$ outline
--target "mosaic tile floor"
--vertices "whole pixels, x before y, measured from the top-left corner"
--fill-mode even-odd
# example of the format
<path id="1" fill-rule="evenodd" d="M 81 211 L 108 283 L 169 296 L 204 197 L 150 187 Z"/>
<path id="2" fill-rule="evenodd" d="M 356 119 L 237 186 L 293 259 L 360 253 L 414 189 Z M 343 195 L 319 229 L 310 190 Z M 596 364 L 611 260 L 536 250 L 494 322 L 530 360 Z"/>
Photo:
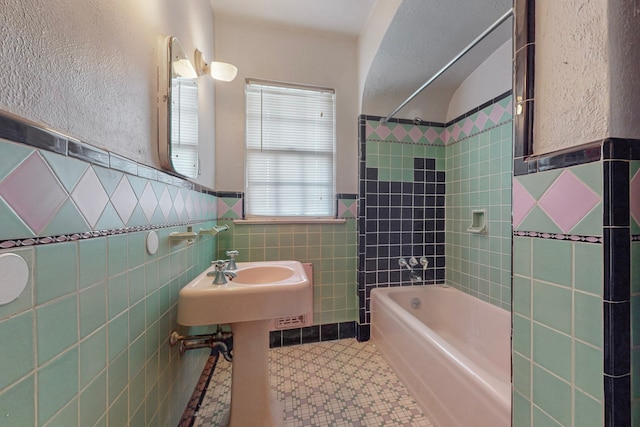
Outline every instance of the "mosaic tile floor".
<path id="1" fill-rule="evenodd" d="M 285 426 L 376 426 L 400 426 L 429 427 L 433 425 L 422 412 L 401 382 L 370 341 L 361 343 L 354 339 L 340 340 L 270 349 L 271 384 L 284 408 Z M 208 389 L 195 419 L 194 426 L 203 427 L 219 427 L 230 405 L 231 364 L 220 358 Z"/>

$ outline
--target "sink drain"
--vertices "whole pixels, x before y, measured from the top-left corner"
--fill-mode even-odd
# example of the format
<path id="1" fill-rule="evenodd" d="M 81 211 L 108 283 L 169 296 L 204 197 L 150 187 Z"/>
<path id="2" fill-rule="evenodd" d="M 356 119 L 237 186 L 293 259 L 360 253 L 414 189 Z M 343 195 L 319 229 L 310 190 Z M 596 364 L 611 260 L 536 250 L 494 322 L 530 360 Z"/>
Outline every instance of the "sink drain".
<path id="1" fill-rule="evenodd" d="M 410 304 L 413 309 L 417 309 L 420 308 L 421 304 L 421 300 L 419 298 L 415 297 L 411 299 Z"/>

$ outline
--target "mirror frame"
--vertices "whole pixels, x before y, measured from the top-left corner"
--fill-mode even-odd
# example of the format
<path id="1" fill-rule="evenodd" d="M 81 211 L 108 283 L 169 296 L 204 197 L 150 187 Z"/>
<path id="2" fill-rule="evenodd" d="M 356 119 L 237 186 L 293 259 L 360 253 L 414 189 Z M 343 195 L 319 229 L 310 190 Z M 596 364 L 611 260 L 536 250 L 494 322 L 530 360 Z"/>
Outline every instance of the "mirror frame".
<path id="1" fill-rule="evenodd" d="M 197 96 L 198 76 L 193 65 L 179 43 L 176 37 L 170 36 L 163 41 L 163 57 L 158 68 L 158 103 L 157 107 L 158 129 L 158 151 L 160 164 L 163 169 L 187 178 L 196 179 L 200 173 L 198 150 L 198 107 Z M 173 126 L 176 121 L 180 123 L 189 122 L 191 127 L 191 134 L 195 133 L 195 144 L 188 145 L 195 145 L 195 163 L 192 167 L 184 168 L 174 161 L 177 155 L 176 150 L 180 145 L 180 135 L 175 133 L 181 131 Z M 183 82 L 195 85 L 196 91 L 195 112 L 185 119 L 180 117 L 181 109 L 179 105 L 180 97 L 176 97 L 176 91 Z M 187 76 L 181 76 L 176 71 L 175 63 L 184 65 L 187 71 Z M 195 131 L 192 129 L 195 122 Z"/>

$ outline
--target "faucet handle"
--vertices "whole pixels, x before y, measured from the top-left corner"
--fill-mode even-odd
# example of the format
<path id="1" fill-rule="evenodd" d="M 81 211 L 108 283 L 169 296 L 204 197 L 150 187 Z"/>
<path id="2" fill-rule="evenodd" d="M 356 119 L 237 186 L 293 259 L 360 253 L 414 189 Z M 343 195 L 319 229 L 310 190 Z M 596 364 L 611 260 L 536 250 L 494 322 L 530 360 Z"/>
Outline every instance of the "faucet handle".
<path id="1" fill-rule="evenodd" d="M 212 261 L 212 266 L 213 264 L 216 270 L 217 271 L 223 271 L 226 265 L 227 260 L 219 260 L 215 261 Z"/>
<path id="2" fill-rule="evenodd" d="M 236 270 L 237 268 L 235 257 L 239 254 L 239 250 L 228 250 L 224 253 L 229 257 L 228 267 L 227 265 L 227 270 Z"/>
<path id="3" fill-rule="evenodd" d="M 426 270 L 429 264 L 429 263 L 426 257 L 422 256 L 424 257 L 421 257 L 419 263 L 423 266 L 423 270 Z"/>
<path id="4" fill-rule="evenodd" d="M 409 261 L 410 266 L 412 266 L 412 267 L 417 265 L 418 263 L 418 259 L 417 261 L 416 257 L 412 256 Z"/>

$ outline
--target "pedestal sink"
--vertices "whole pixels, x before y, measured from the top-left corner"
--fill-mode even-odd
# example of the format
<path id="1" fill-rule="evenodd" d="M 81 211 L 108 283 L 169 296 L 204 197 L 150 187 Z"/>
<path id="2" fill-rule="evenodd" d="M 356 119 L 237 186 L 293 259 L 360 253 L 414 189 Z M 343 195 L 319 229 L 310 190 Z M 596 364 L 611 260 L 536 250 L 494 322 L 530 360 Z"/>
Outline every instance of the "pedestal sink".
<path id="1" fill-rule="evenodd" d="M 179 293 L 177 323 L 187 326 L 196 326 L 216 324 L 230 324 L 234 337 L 233 362 L 229 427 L 244 427 L 251 426 L 274 427 L 283 425 L 283 413 L 281 404 L 271 394 L 269 383 L 268 358 L 270 319 L 300 315 L 309 312 L 312 292 L 310 282 L 301 263 L 293 261 L 237 263 L 236 278 L 224 285 L 212 285 L 213 278 L 206 275 L 214 268 L 206 270 L 184 287 Z"/>

